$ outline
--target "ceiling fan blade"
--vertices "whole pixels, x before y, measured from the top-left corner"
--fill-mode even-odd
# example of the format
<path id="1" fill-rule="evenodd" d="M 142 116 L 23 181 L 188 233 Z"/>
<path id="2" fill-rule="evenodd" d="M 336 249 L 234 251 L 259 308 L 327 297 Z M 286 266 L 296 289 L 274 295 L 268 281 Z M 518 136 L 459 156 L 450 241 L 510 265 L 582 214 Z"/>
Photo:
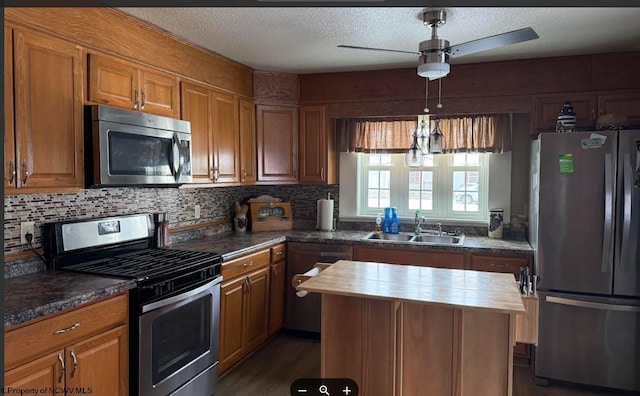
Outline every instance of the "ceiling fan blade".
<path id="1" fill-rule="evenodd" d="M 409 51 L 398 50 L 388 49 L 377 48 L 365 47 L 356 46 L 344 45 L 338 45 L 339 48 L 346 48 L 353 49 L 366 50 L 383 51 L 390 52 L 403 53 L 415 55 L 420 55 L 420 53 L 419 52 Z"/>
<path id="2" fill-rule="evenodd" d="M 448 50 L 451 56 L 459 57 L 475 53 L 505 46 L 521 42 L 532 40 L 539 38 L 538 34 L 533 29 L 529 27 L 496 35 L 483 38 L 451 46 L 450 46 Z"/>

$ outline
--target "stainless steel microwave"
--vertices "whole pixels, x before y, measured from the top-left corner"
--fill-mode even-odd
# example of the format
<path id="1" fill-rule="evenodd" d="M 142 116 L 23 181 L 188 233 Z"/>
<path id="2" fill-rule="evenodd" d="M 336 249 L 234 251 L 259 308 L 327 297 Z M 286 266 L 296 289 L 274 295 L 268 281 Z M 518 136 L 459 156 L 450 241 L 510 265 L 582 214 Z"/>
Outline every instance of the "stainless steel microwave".
<path id="1" fill-rule="evenodd" d="M 192 181 L 191 161 L 192 155 L 190 122 L 102 105 L 86 106 L 86 116 L 91 118 L 84 123 L 89 127 L 85 136 L 85 145 L 87 172 L 87 185 L 92 187 L 109 186 L 175 186 Z"/>

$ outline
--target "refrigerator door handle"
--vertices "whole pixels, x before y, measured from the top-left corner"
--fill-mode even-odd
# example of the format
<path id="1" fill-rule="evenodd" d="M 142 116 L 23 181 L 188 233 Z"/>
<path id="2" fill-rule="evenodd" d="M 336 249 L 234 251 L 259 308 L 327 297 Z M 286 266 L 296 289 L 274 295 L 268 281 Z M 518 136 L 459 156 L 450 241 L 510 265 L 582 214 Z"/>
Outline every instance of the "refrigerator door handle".
<path id="1" fill-rule="evenodd" d="M 624 199 L 623 206 L 623 222 L 622 243 L 619 264 L 620 273 L 626 273 L 627 271 L 628 264 L 632 262 L 636 253 L 637 245 L 637 238 L 631 238 L 632 210 L 632 191 L 633 179 L 630 156 L 630 153 L 625 153 L 623 160 L 623 182 L 624 188 L 623 195 Z"/>
<path id="2" fill-rule="evenodd" d="M 613 213 L 614 209 L 613 205 L 614 191 L 614 177 L 613 158 L 611 153 L 607 153 L 605 156 L 605 194 L 604 213 L 605 217 L 604 222 L 603 245 L 601 272 L 608 272 L 612 269 L 613 255 L 613 251 L 612 247 L 613 241 Z"/>
<path id="3" fill-rule="evenodd" d="M 546 296 L 546 302 L 551 303 L 578 307 L 585 308 L 603 310 L 609 311 L 630 312 L 635 312 L 640 313 L 640 306 L 607 304 L 603 303 L 585 301 L 551 296 Z"/>

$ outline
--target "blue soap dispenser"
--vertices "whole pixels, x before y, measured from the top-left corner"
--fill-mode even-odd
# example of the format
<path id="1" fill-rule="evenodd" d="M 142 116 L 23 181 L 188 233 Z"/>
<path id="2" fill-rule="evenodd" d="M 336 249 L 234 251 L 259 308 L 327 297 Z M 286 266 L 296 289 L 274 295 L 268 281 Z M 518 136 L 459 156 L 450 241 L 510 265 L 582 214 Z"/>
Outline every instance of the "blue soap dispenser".
<path id="1" fill-rule="evenodd" d="M 397 208 L 392 206 L 391 211 L 391 218 L 390 231 L 388 231 L 392 234 L 398 234 L 400 230 L 400 225 L 397 214 Z"/>

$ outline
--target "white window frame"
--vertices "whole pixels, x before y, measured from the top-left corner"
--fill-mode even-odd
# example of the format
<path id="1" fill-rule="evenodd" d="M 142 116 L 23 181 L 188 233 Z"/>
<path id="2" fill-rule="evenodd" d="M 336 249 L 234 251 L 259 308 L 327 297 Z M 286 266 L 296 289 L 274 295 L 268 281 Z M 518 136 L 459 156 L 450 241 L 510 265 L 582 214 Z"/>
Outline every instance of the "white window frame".
<path id="1" fill-rule="evenodd" d="M 434 167 L 409 168 L 404 165 L 404 154 L 392 154 L 392 167 L 368 166 L 367 154 L 358 153 L 356 174 L 358 179 L 357 204 L 357 216 L 375 216 L 384 210 L 380 208 L 368 208 L 367 202 L 368 176 L 368 170 L 390 169 L 391 173 L 391 206 L 397 206 L 399 217 L 412 218 L 415 214 L 415 209 L 408 209 L 409 179 L 409 171 L 433 171 L 433 203 L 432 210 L 421 209 L 420 214 L 431 220 L 439 220 L 449 222 L 486 222 L 488 217 L 489 167 L 489 154 L 480 154 L 480 166 L 453 166 L 454 154 L 440 155 L 434 155 Z M 480 173 L 478 192 L 478 212 L 454 211 L 452 206 L 453 188 L 453 171 L 475 171 Z"/>

